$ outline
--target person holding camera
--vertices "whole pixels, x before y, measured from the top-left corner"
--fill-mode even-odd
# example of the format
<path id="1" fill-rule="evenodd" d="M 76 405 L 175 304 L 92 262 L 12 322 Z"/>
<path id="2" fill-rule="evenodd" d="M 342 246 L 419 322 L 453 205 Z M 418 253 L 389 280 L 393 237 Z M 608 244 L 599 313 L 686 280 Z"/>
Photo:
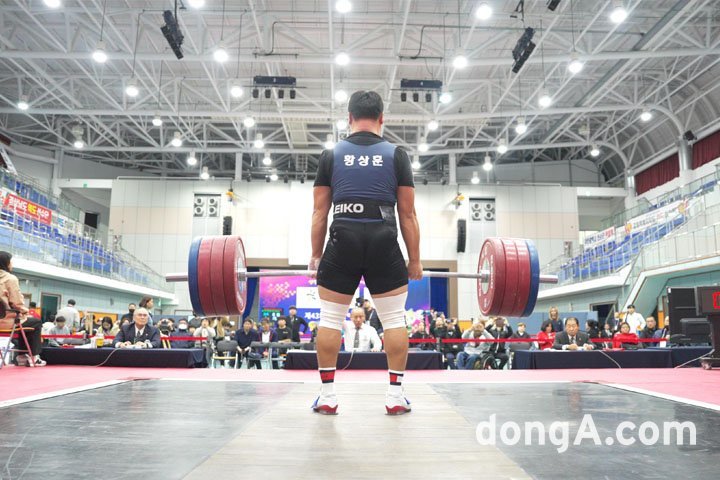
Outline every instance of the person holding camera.
<path id="1" fill-rule="evenodd" d="M 170 339 L 176 338 L 193 336 L 193 333 L 190 333 L 189 328 L 189 323 L 186 318 L 182 318 L 178 321 L 178 325 L 176 330 L 170 334 Z M 195 342 L 192 340 L 175 340 L 171 342 L 171 348 L 192 348 L 195 346 Z"/>

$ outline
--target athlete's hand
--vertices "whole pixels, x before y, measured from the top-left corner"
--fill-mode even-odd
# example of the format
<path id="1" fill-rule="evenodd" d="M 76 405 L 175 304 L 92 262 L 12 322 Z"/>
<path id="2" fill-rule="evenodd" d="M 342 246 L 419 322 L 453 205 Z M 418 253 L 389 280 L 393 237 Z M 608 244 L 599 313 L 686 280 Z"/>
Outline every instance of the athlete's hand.
<path id="1" fill-rule="evenodd" d="M 409 261 L 407 265 L 408 272 L 408 276 L 409 280 L 420 280 L 422 277 L 423 266 L 419 260 L 415 261 Z"/>
<path id="2" fill-rule="evenodd" d="M 308 265 L 308 270 L 314 271 L 318 270 L 321 257 L 311 257 L 311 258 Z M 312 275 L 313 279 L 317 275 Z"/>

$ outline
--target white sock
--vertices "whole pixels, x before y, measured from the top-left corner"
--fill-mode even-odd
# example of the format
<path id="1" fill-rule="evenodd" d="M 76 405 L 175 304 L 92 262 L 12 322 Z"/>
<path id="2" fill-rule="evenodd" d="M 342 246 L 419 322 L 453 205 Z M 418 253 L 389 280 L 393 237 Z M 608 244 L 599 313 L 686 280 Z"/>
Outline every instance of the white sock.
<path id="1" fill-rule="evenodd" d="M 333 383 L 324 383 L 326 384 L 322 384 L 321 391 L 322 395 L 335 395 L 335 384 Z"/>

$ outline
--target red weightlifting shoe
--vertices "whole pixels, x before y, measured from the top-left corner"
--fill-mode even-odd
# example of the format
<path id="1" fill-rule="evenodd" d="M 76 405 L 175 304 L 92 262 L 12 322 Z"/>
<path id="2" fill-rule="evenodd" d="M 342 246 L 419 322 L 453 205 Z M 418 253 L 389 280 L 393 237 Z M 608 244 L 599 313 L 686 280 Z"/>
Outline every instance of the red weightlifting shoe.
<path id="1" fill-rule="evenodd" d="M 337 399 L 336 395 L 325 395 L 321 394 L 315 401 L 312 406 L 313 411 L 320 414 L 329 415 L 336 415 L 338 406 Z"/>
<path id="2" fill-rule="evenodd" d="M 410 412 L 411 410 L 410 402 L 405 398 L 404 394 L 400 394 L 394 395 L 388 393 L 386 396 L 386 411 L 388 415 L 400 415 L 405 414 Z"/>

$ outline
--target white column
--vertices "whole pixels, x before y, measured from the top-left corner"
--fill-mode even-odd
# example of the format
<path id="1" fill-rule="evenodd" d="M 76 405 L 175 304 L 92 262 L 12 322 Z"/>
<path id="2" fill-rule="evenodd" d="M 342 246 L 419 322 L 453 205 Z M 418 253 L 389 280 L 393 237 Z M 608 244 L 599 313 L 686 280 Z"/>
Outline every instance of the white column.
<path id="1" fill-rule="evenodd" d="M 242 152 L 236 152 L 235 157 L 235 175 L 234 177 L 235 181 L 241 181 L 242 179 Z"/>
<path id="2" fill-rule="evenodd" d="M 449 185 L 457 185 L 457 174 L 456 170 L 457 166 L 456 161 L 456 153 L 449 153 Z"/>

